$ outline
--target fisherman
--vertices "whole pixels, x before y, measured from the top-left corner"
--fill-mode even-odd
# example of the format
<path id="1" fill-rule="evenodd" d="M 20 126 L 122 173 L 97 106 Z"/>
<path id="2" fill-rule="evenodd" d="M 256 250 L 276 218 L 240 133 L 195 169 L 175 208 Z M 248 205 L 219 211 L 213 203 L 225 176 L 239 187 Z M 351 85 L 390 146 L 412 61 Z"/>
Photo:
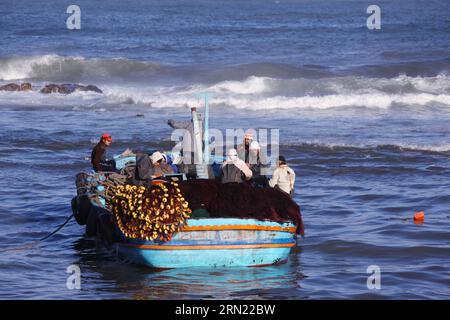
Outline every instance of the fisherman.
<path id="1" fill-rule="evenodd" d="M 295 179 L 295 173 L 287 164 L 286 160 L 284 156 L 280 156 L 277 163 L 277 167 L 273 173 L 273 175 L 269 182 L 270 187 L 280 190 L 288 194 L 293 198 Z"/>
<path id="2" fill-rule="evenodd" d="M 268 186 L 268 178 L 264 175 L 261 172 L 263 168 L 267 167 L 267 162 L 265 158 L 261 152 L 261 147 L 257 141 L 251 141 L 249 148 L 249 161 L 248 166 L 252 172 L 252 177 L 251 182 L 252 186 L 264 188 Z"/>
<path id="3" fill-rule="evenodd" d="M 220 179 L 221 183 L 229 183 L 233 182 L 242 183 L 251 179 L 252 175 L 252 171 L 248 167 L 243 160 L 239 159 L 236 149 L 229 149 L 227 153 L 227 160 L 223 163 L 220 175 Z"/>
<path id="4" fill-rule="evenodd" d="M 165 161 L 164 155 L 160 152 L 156 151 L 150 157 L 153 168 L 153 172 L 152 179 L 161 177 L 165 174 L 173 174 L 174 172 L 173 168 Z"/>
<path id="5" fill-rule="evenodd" d="M 115 171 L 115 160 L 108 160 L 106 157 L 106 149 L 110 146 L 112 142 L 112 136 L 106 133 L 101 136 L 100 140 L 97 144 L 93 149 L 91 155 L 91 161 L 93 168 L 94 172 L 111 171 Z"/>
<path id="6" fill-rule="evenodd" d="M 183 163 L 188 165 L 195 164 L 195 159 L 194 155 L 197 147 L 194 134 L 194 124 L 192 119 L 189 121 L 180 121 L 169 119 L 167 124 L 174 129 L 181 129 L 185 130 L 183 134 L 183 139 L 181 145 L 181 154 L 183 158 Z M 201 139 L 203 142 L 203 137 L 204 121 L 203 121 L 200 113 L 197 113 L 199 119 L 201 123 L 199 127 L 199 131 Z M 196 107 L 192 107 L 190 111 L 196 111 Z"/>
<path id="7" fill-rule="evenodd" d="M 240 159 L 244 160 L 244 162 L 248 164 L 249 162 L 249 150 L 250 144 L 254 139 L 253 135 L 253 131 L 249 129 L 244 134 L 244 139 L 243 143 L 238 145 L 237 149 L 238 155 Z"/>
<path id="8" fill-rule="evenodd" d="M 116 171 L 115 160 L 113 159 L 108 160 L 106 156 L 106 149 L 110 146 L 112 142 L 112 138 L 110 134 L 105 133 L 101 137 L 99 142 L 93 149 L 91 153 L 91 161 L 94 171 L 98 172 L 107 171 Z M 128 148 L 120 156 L 124 157 L 128 156 L 134 152 Z"/>

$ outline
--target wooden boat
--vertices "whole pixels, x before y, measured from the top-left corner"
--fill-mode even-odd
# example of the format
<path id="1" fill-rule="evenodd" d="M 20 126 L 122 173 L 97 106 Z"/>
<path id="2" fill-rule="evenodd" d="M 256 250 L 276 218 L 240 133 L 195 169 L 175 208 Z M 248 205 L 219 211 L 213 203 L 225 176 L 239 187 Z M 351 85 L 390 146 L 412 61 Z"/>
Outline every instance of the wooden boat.
<path id="1" fill-rule="evenodd" d="M 120 258 L 154 268 L 214 267 L 240 267 L 276 265 L 287 261 L 291 248 L 296 245 L 296 227 L 293 223 L 234 218 L 198 218 L 192 217 L 186 220 L 187 224 L 179 231 L 173 234 L 171 240 L 164 242 L 143 240 L 127 238 L 115 224 L 111 223 L 111 213 L 106 210 L 105 199 L 100 195 L 104 190 L 102 183 L 102 174 L 83 175 L 77 175 L 77 184 L 78 196 L 71 202 L 75 217 L 80 224 L 87 224 L 87 234 L 95 234 L 109 246 L 113 247 Z M 129 163 L 135 163 L 137 158 L 133 155 L 119 156 L 114 157 L 117 169 L 122 169 Z M 197 115 L 194 107 L 192 111 L 194 126 L 194 133 L 197 139 L 198 153 L 202 159 L 201 141 Z M 207 172 L 202 166 L 197 166 L 197 178 L 203 178 Z M 220 163 L 224 159 L 217 159 Z M 206 158 L 211 159 L 208 153 Z"/>
<path id="2" fill-rule="evenodd" d="M 77 178 L 78 196 L 73 199 L 72 206 L 77 221 L 81 224 L 86 224 L 86 234 L 97 237 L 99 241 L 110 247 L 121 259 L 154 268 L 214 267 L 239 267 L 277 265 L 287 261 L 291 248 L 296 245 L 296 226 L 288 221 L 283 223 L 265 220 L 230 218 L 191 218 L 186 220 L 187 224 L 168 241 L 151 241 L 127 238 L 115 224 L 111 223 L 111 213 L 106 209 L 105 200 L 100 196 L 103 189 L 101 184 L 104 178 L 102 174 L 92 173 Z M 87 183 L 90 187 L 79 187 Z"/>
<path id="3" fill-rule="evenodd" d="M 296 245 L 295 233 L 296 227 L 291 223 L 281 223 L 248 219 L 222 218 L 203 218 L 199 219 L 187 219 L 187 225 L 181 231 L 175 234 L 171 240 L 163 243 L 158 242 L 124 238 L 124 241 L 115 244 L 119 256 L 133 262 L 156 268 L 208 267 L 232 267 L 276 265 L 287 261 L 291 248 Z"/>

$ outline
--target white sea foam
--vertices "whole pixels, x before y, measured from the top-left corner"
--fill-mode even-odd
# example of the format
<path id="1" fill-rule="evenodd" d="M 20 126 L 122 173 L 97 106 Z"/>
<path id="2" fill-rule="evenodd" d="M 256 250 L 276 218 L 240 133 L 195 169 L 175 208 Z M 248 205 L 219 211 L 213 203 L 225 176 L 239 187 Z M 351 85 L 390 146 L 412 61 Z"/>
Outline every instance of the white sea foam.
<path id="1" fill-rule="evenodd" d="M 36 75 L 35 73 L 38 69 L 46 66 L 50 66 L 61 61 L 61 57 L 54 55 L 43 55 L 45 56 L 19 57 L 14 57 L 0 60 L 0 80 L 6 80 L 4 81 L 14 80 L 18 80 L 32 78 Z"/>
<path id="2" fill-rule="evenodd" d="M 252 76 L 243 81 L 227 81 L 221 82 L 208 88 L 209 91 L 216 92 L 224 93 L 243 94 L 256 94 L 264 92 L 268 87 L 273 79 L 265 77 L 260 77 Z"/>
<path id="3" fill-rule="evenodd" d="M 281 109 L 290 110 L 311 108 L 312 109 L 325 109 L 345 107 L 388 108 L 394 105 L 417 106 L 425 106 L 431 104 L 438 104 L 442 106 L 450 106 L 450 94 L 417 93 L 391 94 L 375 91 L 371 93 L 354 93 L 332 94 L 317 96 L 310 95 L 289 97 L 278 95 L 272 96 L 265 94 L 226 94 L 206 88 L 198 87 L 180 90 L 157 87 L 144 87 L 134 88 L 115 86 L 105 86 L 100 88 L 104 91 L 104 95 L 94 94 L 95 99 L 99 99 L 106 103 L 127 104 L 138 104 L 147 105 L 157 108 L 174 108 L 198 106 L 202 104 L 198 97 L 198 93 L 206 91 L 213 93 L 213 98 L 210 103 L 211 106 L 226 106 L 238 109 L 259 110 L 274 110 Z M 1 92 L 0 99 L 6 103 L 10 100 L 14 100 L 18 103 L 21 98 L 25 104 L 31 100 L 45 101 L 49 104 L 66 100 L 74 100 L 78 99 L 82 102 L 93 95 L 86 93 L 77 93 L 65 96 L 60 94 L 42 95 L 34 92 Z"/>
<path id="4" fill-rule="evenodd" d="M 199 105 L 198 93 L 209 92 L 213 94 L 211 106 L 224 106 L 238 109 L 259 110 L 271 110 L 322 109 L 350 107 L 380 108 L 384 109 L 397 105 L 410 107 L 431 105 L 450 106 L 450 76 L 443 74 L 431 77 L 413 77 L 402 75 L 392 78 L 374 78 L 359 76 L 351 76 L 312 78 L 297 78 L 283 79 L 265 76 L 250 76 L 242 80 L 225 80 L 206 85 L 202 83 L 181 82 L 177 73 L 172 74 L 172 68 L 155 63 L 121 59 L 86 59 L 82 57 L 62 57 L 55 54 L 33 57 L 17 57 L 0 59 L 0 79 L 4 82 L 15 80 L 29 80 L 38 87 L 50 81 L 57 82 L 73 81 L 94 84 L 104 91 L 104 96 L 95 98 L 106 104 L 140 104 L 158 108 L 176 108 Z M 79 99 L 81 104 L 92 102 L 84 95 L 47 95 L 40 97 L 25 92 L 16 94 L 1 92 L 0 102 L 7 103 L 9 98 L 17 102 L 22 98 L 26 104 L 30 99 L 39 103 L 50 104 L 54 101 L 58 103 L 65 99 L 71 101 Z M 179 80 L 176 86 L 167 77 L 167 70 L 171 70 L 169 74 Z M 152 76 L 152 83 L 146 80 Z M 159 77 L 163 77 L 165 81 L 159 81 Z M 223 78 L 224 73 L 218 77 Z"/>
<path id="5" fill-rule="evenodd" d="M 83 80 L 87 81 L 92 80 L 110 80 L 111 78 L 124 79 L 132 79 L 137 75 L 143 74 L 148 75 L 161 68 L 160 64 L 148 61 L 139 61 L 122 58 L 108 59 L 87 59 L 83 57 L 70 56 L 66 57 L 50 54 L 50 55 L 22 57 L 13 57 L 0 59 L 0 80 L 4 81 L 36 79 L 42 81 L 74 81 Z"/>
<path id="6" fill-rule="evenodd" d="M 324 109 L 344 107 L 356 107 L 379 108 L 386 109 L 396 104 L 410 106 L 425 106 L 432 103 L 436 103 L 441 105 L 450 106 L 450 94 L 413 93 L 403 94 L 388 94 L 380 92 L 360 94 L 335 94 L 319 96 L 311 96 L 309 95 L 297 97 L 275 96 L 241 95 L 225 95 L 212 91 L 208 91 L 213 93 L 214 97 L 209 104 L 212 106 L 224 106 L 233 107 L 237 109 L 260 110 L 293 109 L 303 109 L 307 108 L 318 109 Z M 116 89 L 115 93 L 107 89 L 109 99 L 115 100 L 119 103 L 151 104 L 152 107 L 159 108 L 166 108 L 192 106 L 201 105 L 196 97 L 197 93 L 205 90 L 191 90 L 183 92 L 161 94 L 159 89 L 159 93 L 150 94 L 149 91 L 143 92 L 139 92 L 132 90 L 124 90 Z"/>

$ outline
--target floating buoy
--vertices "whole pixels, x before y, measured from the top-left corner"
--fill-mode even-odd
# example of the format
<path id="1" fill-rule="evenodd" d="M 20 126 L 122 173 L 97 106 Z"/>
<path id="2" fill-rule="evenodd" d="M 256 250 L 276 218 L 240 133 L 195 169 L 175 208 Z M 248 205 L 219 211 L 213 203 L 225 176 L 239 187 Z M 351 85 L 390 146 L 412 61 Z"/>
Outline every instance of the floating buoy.
<path id="1" fill-rule="evenodd" d="M 420 212 L 415 212 L 414 215 L 414 223 L 418 224 L 422 224 L 424 221 L 425 215 L 424 211 L 418 211 Z"/>

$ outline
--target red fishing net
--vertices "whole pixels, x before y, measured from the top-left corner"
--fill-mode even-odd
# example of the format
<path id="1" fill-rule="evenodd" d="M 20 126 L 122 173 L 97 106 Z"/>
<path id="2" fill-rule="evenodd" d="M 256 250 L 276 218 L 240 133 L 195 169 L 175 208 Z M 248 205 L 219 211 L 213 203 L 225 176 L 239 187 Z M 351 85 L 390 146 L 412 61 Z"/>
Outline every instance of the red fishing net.
<path id="1" fill-rule="evenodd" d="M 304 235 L 304 228 L 299 205 L 294 202 L 289 195 L 281 191 L 270 188 L 255 188 L 248 184 L 244 183 L 232 183 L 222 184 L 212 180 L 188 180 L 180 183 L 180 187 L 183 195 L 188 202 L 191 209 L 194 210 L 201 208 L 206 209 L 209 213 L 210 217 L 216 217 L 251 218 L 261 220 L 267 219 L 278 222 L 284 222 L 289 221 L 296 224 L 298 234 Z"/>

